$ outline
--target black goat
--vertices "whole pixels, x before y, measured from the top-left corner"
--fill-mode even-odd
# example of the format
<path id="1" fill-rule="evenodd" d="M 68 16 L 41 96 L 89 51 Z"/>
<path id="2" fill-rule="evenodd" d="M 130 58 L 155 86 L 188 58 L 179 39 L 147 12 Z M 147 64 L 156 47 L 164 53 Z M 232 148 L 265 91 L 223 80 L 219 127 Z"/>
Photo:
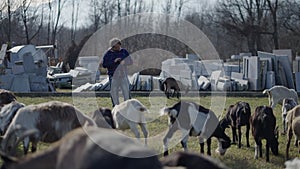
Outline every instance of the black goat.
<path id="1" fill-rule="evenodd" d="M 260 157 L 262 157 L 262 144 L 261 140 L 266 138 L 266 161 L 269 162 L 269 148 L 271 148 L 272 153 L 277 156 L 279 154 L 278 151 L 278 129 L 276 126 L 276 119 L 273 113 L 273 109 L 271 107 L 267 106 L 258 106 L 255 110 L 254 114 L 251 116 L 252 134 L 255 140 L 256 145 L 255 148 L 255 157 L 257 160 L 258 156 L 258 152 Z"/>
<path id="2" fill-rule="evenodd" d="M 175 97 L 175 95 L 176 93 L 176 97 L 179 99 L 181 96 L 180 92 L 180 88 L 177 81 L 175 81 L 177 80 L 171 77 L 166 78 L 163 82 L 162 82 L 160 87 L 162 91 L 163 91 L 169 100 L 170 96 Z M 172 91 L 173 89 L 173 93 Z"/>
<path id="3" fill-rule="evenodd" d="M 241 128 L 242 126 L 246 126 L 246 135 L 247 147 L 250 147 L 249 140 L 250 121 L 251 113 L 251 109 L 248 103 L 240 101 L 234 105 L 230 105 L 227 112 L 225 117 L 220 121 L 220 124 L 223 129 L 228 128 L 226 127 L 231 126 L 232 130 L 233 143 L 237 143 L 235 142 L 238 141 L 238 147 L 241 148 L 241 134 L 242 136 Z M 238 129 L 238 135 L 237 137 L 236 129 Z"/>

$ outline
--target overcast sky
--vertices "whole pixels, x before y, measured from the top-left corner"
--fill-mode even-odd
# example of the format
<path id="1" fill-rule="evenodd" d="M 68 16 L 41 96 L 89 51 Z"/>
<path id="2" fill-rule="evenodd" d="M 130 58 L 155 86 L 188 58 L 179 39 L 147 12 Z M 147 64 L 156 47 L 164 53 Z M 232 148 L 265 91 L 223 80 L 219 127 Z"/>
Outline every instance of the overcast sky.
<path id="1" fill-rule="evenodd" d="M 80 8 L 78 22 L 78 26 L 81 27 L 79 26 L 89 25 L 90 23 L 88 16 L 89 14 L 90 8 L 89 10 L 90 3 L 89 5 L 90 1 L 88 0 L 80 0 Z M 198 9 L 202 9 L 203 4 L 212 4 L 217 0 L 188 0 L 188 3 L 186 3 L 183 9 L 183 14 L 190 13 L 200 10 Z M 68 5 L 63 12 L 62 23 L 64 23 L 66 26 L 71 25 L 71 12 L 69 11 L 72 11 L 71 6 L 72 5 Z M 161 12 L 161 11 L 163 4 L 167 1 L 156 0 L 154 12 Z M 145 2 L 150 6 L 152 0 L 144 0 L 144 2 Z M 45 2 L 46 1 L 40 0 L 35 0 L 37 1 L 41 1 Z"/>

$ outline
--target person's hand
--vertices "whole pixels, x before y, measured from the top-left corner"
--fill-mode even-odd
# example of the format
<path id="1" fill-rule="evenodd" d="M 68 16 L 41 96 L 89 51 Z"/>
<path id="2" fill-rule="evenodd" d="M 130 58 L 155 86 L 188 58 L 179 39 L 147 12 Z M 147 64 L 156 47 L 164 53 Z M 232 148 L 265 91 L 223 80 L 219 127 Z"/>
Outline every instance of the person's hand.
<path id="1" fill-rule="evenodd" d="M 126 64 L 125 63 L 125 61 L 123 60 L 119 63 L 122 65 Z"/>
<path id="2" fill-rule="evenodd" d="M 117 58 L 113 61 L 116 63 L 120 63 L 121 62 L 121 58 Z"/>

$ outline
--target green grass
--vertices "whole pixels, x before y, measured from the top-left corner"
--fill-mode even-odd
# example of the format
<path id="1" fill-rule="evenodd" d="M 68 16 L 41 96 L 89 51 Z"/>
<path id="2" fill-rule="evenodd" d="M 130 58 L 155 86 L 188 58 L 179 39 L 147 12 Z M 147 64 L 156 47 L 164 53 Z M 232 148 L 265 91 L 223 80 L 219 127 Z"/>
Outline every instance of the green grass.
<path id="1" fill-rule="evenodd" d="M 286 136 L 280 135 L 279 140 L 279 156 L 275 156 L 270 152 L 270 163 L 265 163 L 265 146 L 263 148 L 263 157 L 256 160 L 254 158 L 254 140 L 250 132 L 250 143 L 251 147 L 249 148 L 245 147 L 246 142 L 245 137 L 245 127 L 243 127 L 242 144 L 242 148 L 238 149 L 237 145 L 233 145 L 229 148 L 224 156 L 220 156 L 213 151 L 217 148 L 217 142 L 215 138 L 213 138 L 212 145 L 212 157 L 217 158 L 230 168 L 237 169 L 243 168 L 254 169 L 266 168 L 275 169 L 283 168 L 285 160 L 284 156 L 285 152 Z M 164 98 L 156 97 L 137 97 L 136 99 L 140 100 L 144 105 L 148 107 L 153 114 L 149 118 L 148 128 L 150 135 L 149 146 L 153 148 L 160 153 L 162 152 L 162 139 L 168 127 L 168 121 L 166 116 L 160 117 L 157 111 L 165 105 L 171 105 L 178 101 L 175 99 L 168 100 Z M 64 101 L 73 104 L 83 112 L 89 114 L 97 108 L 97 106 L 106 107 L 112 107 L 110 98 L 99 98 L 67 97 L 54 97 L 40 98 L 18 97 L 18 101 L 27 104 L 25 105 L 36 104 L 52 100 Z M 217 110 L 221 110 L 221 112 L 214 112 L 218 115 L 224 115 L 225 111 L 222 105 L 222 98 L 218 97 L 206 97 L 194 98 L 191 97 L 182 99 L 189 100 L 199 103 L 205 107 L 210 108 L 211 105 L 215 105 L 212 107 Z M 232 97 L 227 97 L 225 102 L 225 108 L 238 101 L 245 101 L 250 104 L 252 113 L 255 110 L 256 106 L 269 104 L 267 98 L 254 98 Z M 190 137 L 188 144 L 189 150 L 193 152 L 199 152 L 199 148 L 198 139 L 194 137 Z M 274 111 L 280 131 L 282 131 L 281 114 L 281 108 L 278 104 Z M 290 150 L 290 157 L 294 158 L 298 156 L 298 151 L 296 147 L 294 147 L 292 142 Z M 180 143 L 170 149 L 170 153 L 182 150 Z M 40 143 L 38 149 L 40 150 L 48 148 L 48 144 Z M 231 129 L 227 129 L 226 132 L 232 139 Z M 130 130 L 123 132 L 127 135 L 133 136 Z M 22 150 L 20 145 L 19 152 Z M 264 146 L 266 141 L 263 141 Z"/>

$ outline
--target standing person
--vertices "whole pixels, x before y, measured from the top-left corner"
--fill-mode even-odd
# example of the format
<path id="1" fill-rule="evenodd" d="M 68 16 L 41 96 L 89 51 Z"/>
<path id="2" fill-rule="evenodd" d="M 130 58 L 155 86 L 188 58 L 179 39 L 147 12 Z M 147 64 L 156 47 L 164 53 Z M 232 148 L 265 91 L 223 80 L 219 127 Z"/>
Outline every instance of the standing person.
<path id="1" fill-rule="evenodd" d="M 107 52 L 105 54 L 103 58 L 102 64 L 104 68 L 107 68 L 108 75 L 109 77 L 110 87 L 110 91 L 113 107 L 119 104 L 119 97 L 118 92 L 120 87 L 121 89 L 124 97 L 124 101 L 130 99 L 130 95 L 129 82 L 127 74 L 127 65 L 131 65 L 133 63 L 131 58 L 129 55 L 128 51 L 125 49 L 121 48 L 121 40 L 116 38 L 114 38 L 110 40 L 110 46 L 111 46 Z"/>

